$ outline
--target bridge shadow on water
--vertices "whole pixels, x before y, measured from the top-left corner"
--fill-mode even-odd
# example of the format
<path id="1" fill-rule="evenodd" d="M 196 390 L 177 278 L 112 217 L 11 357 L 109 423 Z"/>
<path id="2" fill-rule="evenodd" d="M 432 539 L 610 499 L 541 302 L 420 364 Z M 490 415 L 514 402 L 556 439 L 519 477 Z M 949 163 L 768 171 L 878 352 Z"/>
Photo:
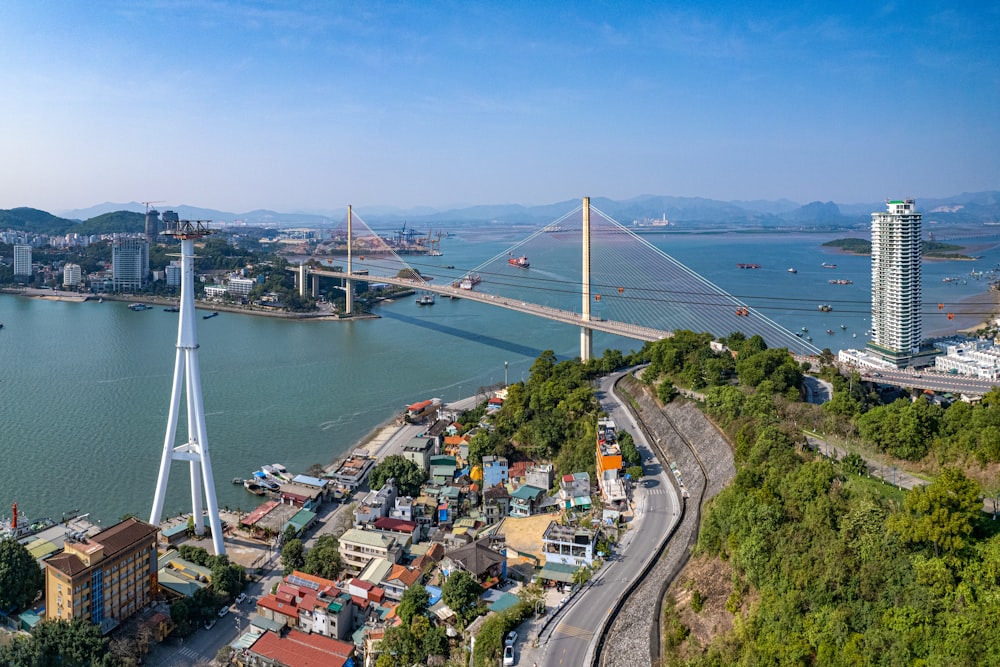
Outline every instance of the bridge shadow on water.
<path id="1" fill-rule="evenodd" d="M 380 316 L 387 319 L 392 319 L 447 335 L 453 336 L 513 353 L 536 359 L 541 355 L 544 350 L 514 343 L 478 333 L 464 330 L 419 318 L 391 312 L 387 308 L 379 311 Z"/>

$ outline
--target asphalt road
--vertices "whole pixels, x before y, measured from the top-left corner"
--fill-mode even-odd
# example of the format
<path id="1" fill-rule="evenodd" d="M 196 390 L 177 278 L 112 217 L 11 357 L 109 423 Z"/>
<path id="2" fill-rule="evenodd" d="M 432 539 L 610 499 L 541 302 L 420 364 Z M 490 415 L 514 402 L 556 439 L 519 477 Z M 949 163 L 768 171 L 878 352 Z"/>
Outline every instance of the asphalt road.
<path id="1" fill-rule="evenodd" d="M 598 396 L 603 409 L 611 415 L 619 429 L 629 430 L 643 458 L 646 476 L 636 486 L 633 493 L 633 509 L 635 517 L 617 551 L 593 579 L 572 598 L 539 639 L 540 648 L 525 654 L 519 664 L 537 664 L 554 667 L 580 666 L 588 664 L 597 633 L 620 595 L 641 570 L 647 559 L 654 556 L 658 545 L 679 518 L 677 511 L 680 502 L 663 466 L 655 457 L 638 426 L 611 390 L 616 376 L 602 379 Z"/>

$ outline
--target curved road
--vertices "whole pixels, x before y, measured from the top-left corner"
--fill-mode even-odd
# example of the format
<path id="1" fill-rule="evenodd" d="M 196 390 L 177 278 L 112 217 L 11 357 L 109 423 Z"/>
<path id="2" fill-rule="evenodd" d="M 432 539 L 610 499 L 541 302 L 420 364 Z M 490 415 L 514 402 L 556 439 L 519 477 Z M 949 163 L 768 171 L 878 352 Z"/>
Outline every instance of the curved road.
<path id="1" fill-rule="evenodd" d="M 611 415 L 619 429 L 630 431 L 643 458 L 646 475 L 634 489 L 632 507 L 635 516 L 617 552 L 585 587 L 571 599 L 538 640 L 543 646 L 538 664 L 554 667 L 588 665 L 596 634 L 614 604 L 648 559 L 656 556 L 658 545 L 679 519 L 680 500 L 662 465 L 657 462 L 640 429 L 611 388 L 621 373 L 601 380 L 598 396 L 603 409 Z M 529 659 L 533 659 L 539 651 L 534 651 Z"/>

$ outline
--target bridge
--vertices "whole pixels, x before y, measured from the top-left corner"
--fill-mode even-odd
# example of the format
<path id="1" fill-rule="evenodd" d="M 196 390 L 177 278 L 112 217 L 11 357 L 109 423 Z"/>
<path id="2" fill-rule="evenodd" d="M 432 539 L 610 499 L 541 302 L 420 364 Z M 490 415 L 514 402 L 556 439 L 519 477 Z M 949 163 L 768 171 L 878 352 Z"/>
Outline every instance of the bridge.
<path id="1" fill-rule="evenodd" d="M 821 351 L 798 333 L 785 329 L 750 304 L 720 288 L 591 205 L 589 198 L 583 198 L 581 205 L 473 268 L 434 267 L 435 276 L 425 276 L 401 258 L 400 252 L 357 217 L 349 206 L 345 229 L 335 229 L 326 252 L 346 261 L 341 270 L 308 264 L 299 265 L 296 276 L 300 292 L 305 297 L 310 275 L 315 296 L 319 276 L 341 279 L 348 294 L 354 295 L 354 284 L 359 281 L 385 283 L 452 298 L 463 298 L 580 327 L 580 356 L 583 361 L 592 358 L 592 333 L 598 331 L 646 342 L 668 338 L 676 330 L 708 331 L 719 338 L 738 331 L 750 336 L 759 334 L 770 347 L 783 347 L 800 354 L 815 355 Z M 354 306 L 352 297 L 347 299 L 346 314 L 351 314 Z"/>

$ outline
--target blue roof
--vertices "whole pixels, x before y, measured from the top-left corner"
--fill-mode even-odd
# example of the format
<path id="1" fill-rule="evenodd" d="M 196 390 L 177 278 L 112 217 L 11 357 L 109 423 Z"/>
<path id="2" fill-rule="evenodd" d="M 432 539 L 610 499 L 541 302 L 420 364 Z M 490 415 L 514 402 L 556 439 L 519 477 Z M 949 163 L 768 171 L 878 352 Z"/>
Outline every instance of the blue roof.
<path id="1" fill-rule="evenodd" d="M 429 599 L 428 606 L 435 604 L 440 600 L 442 594 L 442 590 L 440 587 L 427 585 L 425 588 L 428 593 L 430 597 Z"/>

